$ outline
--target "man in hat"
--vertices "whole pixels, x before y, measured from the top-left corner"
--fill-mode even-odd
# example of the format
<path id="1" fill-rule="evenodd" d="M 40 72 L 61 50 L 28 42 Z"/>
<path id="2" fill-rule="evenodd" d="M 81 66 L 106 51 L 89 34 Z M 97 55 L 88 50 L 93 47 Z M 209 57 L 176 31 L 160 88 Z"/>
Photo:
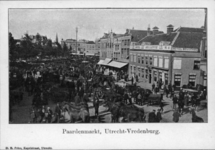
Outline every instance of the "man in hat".
<path id="1" fill-rule="evenodd" d="M 156 117 L 155 110 L 152 110 L 149 114 L 148 122 L 156 122 Z"/>
<path id="2" fill-rule="evenodd" d="M 55 112 L 57 119 L 58 124 L 59 123 L 61 112 L 61 108 L 59 104 L 60 103 L 57 103 L 55 108 Z"/>
<path id="3" fill-rule="evenodd" d="M 173 109 L 176 109 L 177 105 L 176 107 L 178 99 L 176 95 L 174 95 L 172 99 L 173 101 Z"/>
<path id="4" fill-rule="evenodd" d="M 157 113 L 156 117 L 157 115 L 156 119 L 157 117 L 157 122 L 161 122 L 159 121 L 162 120 L 162 116 L 160 111 L 162 110 L 158 109 Z"/>
<path id="5" fill-rule="evenodd" d="M 178 109 L 175 109 L 173 115 L 173 120 L 176 124 L 179 120 L 180 115 L 181 116 L 179 112 L 178 113 Z"/>

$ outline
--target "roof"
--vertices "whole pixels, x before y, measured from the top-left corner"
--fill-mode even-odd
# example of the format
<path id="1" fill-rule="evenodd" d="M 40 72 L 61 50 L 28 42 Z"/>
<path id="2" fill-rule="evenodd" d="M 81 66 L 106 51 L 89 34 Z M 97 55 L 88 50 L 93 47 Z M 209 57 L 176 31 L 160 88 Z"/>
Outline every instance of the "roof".
<path id="1" fill-rule="evenodd" d="M 180 27 L 174 31 L 183 32 L 201 32 L 202 33 L 204 29 L 202 28 L 198 28 L 184 27 Z"/>
<path id="2" fill-rule="evenodd" d="M 179 36 L 178 37 L 175 42 L 174 41 L 173 47 L 190 48 L 195 48 L 199 49 L 201 40 L 202 40 L 203 36 L 203 32 L 200 33 L 196 32 L 180 32 Z"/>
<path id="3" fill-rule="evenodd" d="M 98 65 L 103 64 L 104 60 L 100 60 L 97 64 L 100 64 Z"/>
<path id="4" fill-rule="evenodd" d="M 160 29 L 156 26 L 154 27 L 152 28 L 154 29 Z"/>
<path id="5" fill-rule="evenodd" d="M 65 42 L 76 42 L 76 40 L 74 39 L 66 39 Z"/>
<path id="6" fill-rule="evenodd" d="M 133 42 L 137 42 L 143 38 L 147 36 L 147 32 L 149 31 L 146 30 L 130 30 L 130 34 L 132 35 L 131 40 Z M 150 34 L 152 34 L 152 31 L 150 31 Z"/>
<path id="7" fill-rule="evenodd" d="M 177 33 L 171 32 L 173 33 L 167 34 L 160 34 L 147 36 L 139 41 L 137 42 L 141 44 L 141 43 L 146 42 L 150 42 L 152 46 L 153 45 L 160 45 L 158 44 L 162 41 L 167 41 L 172 42 L 175 37 Z"/>
<path id="8" fill-rule="evenodd" d="M 95 42 L 93 41 L 89 41 L 85 44 L 95 44 Z"/>
<path id="9" fill-rule="evenodd" d="M 166 27 L 171 28 L 174 26 L 171 24 Z"/>

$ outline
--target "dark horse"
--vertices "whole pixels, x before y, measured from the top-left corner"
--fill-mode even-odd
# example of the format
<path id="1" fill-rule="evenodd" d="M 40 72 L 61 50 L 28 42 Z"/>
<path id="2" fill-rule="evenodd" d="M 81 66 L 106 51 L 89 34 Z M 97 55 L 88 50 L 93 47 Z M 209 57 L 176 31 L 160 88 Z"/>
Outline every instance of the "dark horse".
<path id="1" fill-rule="evenodd" d="M 138 122 L 144 122 L 144 112 L 143 108 L 139 108 L 133 105 L 130 106 L 125 104 L 122 102 L 115 102 L 107 101 L 105 107 L 106 105 L 109 109 L 111 113 L 112 117 L 112 122 L 119 122 L 119 118 L 123 118 L 122 120 L 126 122 L 133 122 L 131 121 Z"/>
<path id="2" fill-rule="evenodd" d="M 192 122 L 204 122 L 204 120 L 200 117 L 197 116 L 194 109 L 191 110 L 192 118 Z"/>

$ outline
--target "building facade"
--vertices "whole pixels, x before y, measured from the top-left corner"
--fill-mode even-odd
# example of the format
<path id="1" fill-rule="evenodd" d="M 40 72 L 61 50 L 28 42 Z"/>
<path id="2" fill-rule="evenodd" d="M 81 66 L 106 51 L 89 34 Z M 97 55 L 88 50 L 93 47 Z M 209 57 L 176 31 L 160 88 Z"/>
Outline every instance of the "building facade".
<path id="1" fill-rule="evenodd" d="M 129 76 L 138 76 L 140 80 L 147 84 L 151 85 L 159 80 L 166 84 L 174 84 L 179 87 L 185 85 L 189 84 L 195 86 L 201 82 L 199 81 L 200 75 L 200 57 L 201 59 L 200 46 L 201 40 L 203 36 L 203 30 L 200 28 L 187 28 L 181 27 L 173 31 L 173 26 L 169 25 L 167 28 L 167 33 L 162 33 L 150 35 L 147 36 L 134 45 L 133 44 L 130 48 Z"/>

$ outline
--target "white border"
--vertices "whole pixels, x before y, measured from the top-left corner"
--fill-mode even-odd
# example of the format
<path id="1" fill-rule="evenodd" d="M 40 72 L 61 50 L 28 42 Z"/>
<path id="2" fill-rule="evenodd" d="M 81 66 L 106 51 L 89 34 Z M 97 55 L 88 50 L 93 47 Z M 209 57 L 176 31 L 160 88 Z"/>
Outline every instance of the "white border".
<path id="1" fill-rule="evenodd" d="M 182 1 L 163 0 L 143 1 L 132 0 L 122 1 L 113 0 L 109 1 L 101 1 L 97 0 L 91 1 L 82 0 L 80 1 L 20 1 L 0 1 L 0 64 L 1 68 L 0 75 L 1 82 L 0 93 L 1 98 L 0 113 L 1 130 L 0 131 L 1 136 L 0 139 L 0 149 L 5 149 L 6 146 L 19 147 L 51 147 L 54 149 L 115 149 L 119 148 L 122 149 L 135 149 L 139 148 L 144 149 L 167 149 L 171 149 L 175 148 L 180 149 L 211 149 L 215 148 L 214 140 L 215 142 L 215 102 L 213 96 L 213 91 L 212 87 L 215 80 L 214 76 L 215 70 L 213 66 L 215 53 L 215 33 L 214 29 L 215 27 L 215 10 L 214 1 L 210 0 L 206 1 L 196 1 L 198 0 Z M 170 8 L 174 7 L 181 8 L 205 7 L 208 8 L 208 48 L 209 52 L 208 69 L 209 88 L 208 96 L 209 102 L 208 111 L 209 109 L 208 123 L 200 124 L 190 124 L 186 123 L 174 124 L 169 123 L 165 124 L 92 124 L 86 125 L 82 124 L 44 125 L 39 124 L 37 125 L 28 124 L 16 125 L 9 125 L 8 122 L 8 8 L 80 8 L 113 7 L 125 8 L 129 7 L 138 8 L 142 7 L 147 8 Z M 141 135 L 135 134 L 126 135 L 120 134 L 110 135 L 106 134 L 98 135 L 68 135 L 62 134 L 62 128 L 69 129 L 95 129 L 93 128 L 99 129 L 103 132 L 104 128 L 118 129 L 123 128 L 159 129 L 161 133 L 158 135 Z"/>

